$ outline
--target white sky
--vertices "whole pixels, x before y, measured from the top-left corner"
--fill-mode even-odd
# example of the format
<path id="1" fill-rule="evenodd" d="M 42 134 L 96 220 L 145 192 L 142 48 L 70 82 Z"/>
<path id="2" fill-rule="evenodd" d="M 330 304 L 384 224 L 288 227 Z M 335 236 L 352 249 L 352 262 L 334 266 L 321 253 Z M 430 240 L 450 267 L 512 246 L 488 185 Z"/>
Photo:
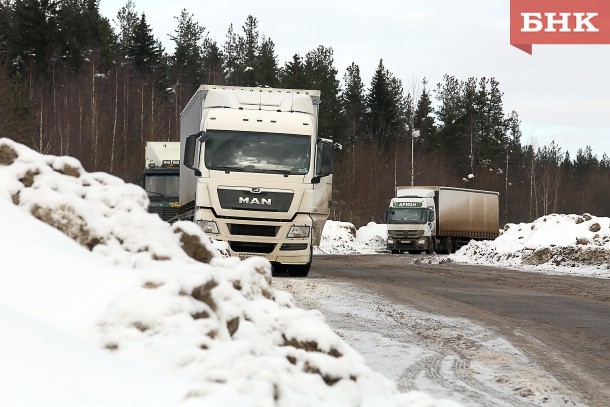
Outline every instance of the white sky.
<path id="1" fill-rule="evenodd" d="M 281 66 L 295 53 L 303 55 L 319 45 L 330 46 L 334 49 L 335 65 L 342 79 L 346 67 L 354 62 L 360 66 L 362 76 L 367 87 L 380 58 L 393 74 L 402 80 L 407 92 L 425 77 L 433 89 L 446 73 L 463 80 L 469 77 L 495 77 L 500 83 L 506 113 L 516 109 L 522 121 L 523 142 L 544 146 L 553 140 L 574 158 L 578 149 L 590 145 L 599 158 L 605 153 L 610 155 L 610 68 L 610 45 L 534 45 L 531 56 L 509 45 L 509 1 L 467 0 L 459 2 L 445 0 L 417 1 L 382 0 L 374 1 L 346 0 L 293 2 L 273 0 L 235 0 L 215 2 L 140 0 L 134 2 L 138 13 L 144 12 L 156 35 L 170 52 L 174 44 L 168 39 L 176 27 L 175 17 L 185 7 L 219 44 L 223 44 L 230 22 L 239 33 L 246 17 L 251 14 L 258 19 L 260 33 L 273 39 Z M 101 0 L 100 8 L 103 15 L 113 19 L 127 0 Z"/>

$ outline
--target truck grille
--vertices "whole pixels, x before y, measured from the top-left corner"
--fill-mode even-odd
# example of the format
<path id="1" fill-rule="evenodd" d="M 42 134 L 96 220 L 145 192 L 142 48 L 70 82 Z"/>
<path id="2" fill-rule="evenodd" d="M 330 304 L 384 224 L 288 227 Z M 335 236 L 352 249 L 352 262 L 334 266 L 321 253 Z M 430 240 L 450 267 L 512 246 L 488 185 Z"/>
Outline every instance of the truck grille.
<path id="1" fill-rule="evenodd" d="M 231 248 L 234 252 L 238 252 L 261 253 L 266 254 L 270 253 L 274 250 L 276 245 L 273 243 L 268 243 L 246 242 L 236 242 L 230 241 L 229 244 Z"/>
<path id="2" fill-rule="evenodd" d="M 280 250 L 285 251 L 294 251 L 305 250 L 309 247 L 307 243 L 285 243 L 281 245 Z"/>
<path id="3" fill-rule="evenodd" d="M 224 209 L 251 210 L 254 211 L 280 212 L 288 212 L 293 199 L 294 193 L 292 192 L 266 191 L 262 190 L 253 193 L 251 189 L 240 189 L 218 188 L 218 195 L 220 206 Z"/>
<path id="4" fill-rule="evenodd" d="M 179 207 L 149 207 L 149 212 L 152 213 L 158 214 L 161 218 L 163 220 L 167 222 L 168 221 L 177 215 Z"/>
<path id="5" fill-rule="evenodd" d="M 274 226 L 258 225 L 236 224 L 228 224 L 229 231 L 233 235 L 261 236 L 264 237 L 275 237 L 279 228 Z"/>
<path id="6" fill-rule="evenodd" d="M 406 230 L 389 230 L 388 233 L 389 236 L 396 239 L 418 239 L 423 233 L 423 231 L 419 230 L 412 231 Z"/>

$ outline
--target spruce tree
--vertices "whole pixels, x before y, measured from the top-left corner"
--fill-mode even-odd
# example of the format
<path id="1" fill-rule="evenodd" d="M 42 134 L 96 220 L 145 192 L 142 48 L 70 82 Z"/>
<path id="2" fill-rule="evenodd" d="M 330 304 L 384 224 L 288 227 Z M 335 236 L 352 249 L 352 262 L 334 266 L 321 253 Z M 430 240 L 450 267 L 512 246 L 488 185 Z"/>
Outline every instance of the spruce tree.
<path id="1" fill-rule="evenodd" d="M 318 135 L 323 138 L 334 139 L 342 134 L 344 127 L 344 120 L 340 98 L 340 84 L 337 78 L 337 71 L 334 65 L 333 52 L 332 48 L 321 45 L 306 54 L 304 63 L 308 86 L 307 89 L 315 89 L 321 91 L 321 104 L 319 108 L 319 114 Z"/>
<path id="2" fill-rule="evenodd" d="M 238 35 L 234 31 L 232 22 L 228 30 L 223 48 L 224 62 L 223 66 L 225 79 L 227 84 L 235 86 L 241 83 L 242 73 L 240 70 L 240 56 L 241 58 L 240 48 L 241 48 Z"/>
<path id="3" fill-rule="evenodd" d="M 45 73 L 52 58 L 57 52 L 58 35 L 57 24 L 57 1 L 49 0 L 17 0 L 14 4 L 13 41 L 14 47 L 11 53 L 11 60 L 17 59 L 28 66 L 31 62 L 37 71 Z"/>
<path id="4" fill-rule="evenodd" d="M 427 83 L 424 78 L 423 85 L 423 89 L 420 97 L 417 103 L 417 106 L 414 113 L 414 127 L 419 130 L 420 140 L 424 142 L 430 148 L 436 136 L 436 128 L 433 115 L 432 101 L 431 100 L 429 91 L 427 88 Z"/>
<path id="5" fill-rule="evenodd" d="M 202 83 L 203 77 L 203 69 L 204 65 L 203 60 L 202 41 L 204 37 L 205 28 L 193 21 L 193 15 L 183 9 L 177 18 L 178 26 L 175 31 L 176 35 L 169 37 L 176 44 L 174 53 L 171 59 L 171 67 L 174 78 L 180 83 L 187 86 L 187 93 L 191 93 Z"/>
<path id="6" fill-rule="evenodd" d="M 379 63 L 371 81 L 371 85 L 366 100 L 368 112 L 367 117 L 370 138 L 384 150 L 388 150 L 392 143 L 401 137 L 405 137 L 405 116 L 406 106 L 401 82 L 390 73 L 383 65 L 383 59 Z"/>
<path id="7" fill-rule="evenodd" d="M 242 71 L 239 85 L 246 86 L 256 86 L 258 73 L 257 70 L 258 65 L 259 43 L 258 22 L 256 18 L 250 15 L 249 14 L 242 28 L 244 33 L 244 37 L 240 37 L 240 42 L 241 46 L 239 58 L 239 69 Z"/>
<path id="8" fill-rule="evenodd" d="M 163 49 L 159 41 L 154 38 L 151 27 L 148 24 L 144 13 L 142 13 L 138 22 L 132 35 L 127 53 L 137 71 L 141 74 L 149 73 L 161 69 L 163 58 Z"/>
<path id="9" fill-rule="evenodd" d="M 278 87 L 279 85 L 279 80 L 278 75 L 279 71 L 277 57 L 275 54 L 275 44 L 271 39 L 263 36 L 260 47 L 260 51 L 256 61 L 256 65 L 255 72 L 256 82 L 259 86 Z"/>
<path id="10" fill-rule="evenodd" d="M 310 84 L 306 75 L 305 68 L 302 58 L 299 54 L 294 54 L 291 61 L 286 62 L 284 66 L 280 71 L 279 75 L 280 81 L 280 86 L 284 88 L 295 89 L 308 89 Z"/>
<path id="11" fill-rule="evenodd" d="M 223 53 L 218 46 L 217 42 L 208 38 L 206 38 L 203 43 L 204 82 L 208 84 L 219 85 L 226 84 L 223 71 L 224 59 Z"/>
<path id="12" fill-rule="evenodd" d="M 365 104 L 364 85 L 361 78 L 359 66 L 353 62 L 346 70 L 344 77 L 345 86 L 341 96 L 342 105 L 347 124 L 346 133 L 339 141 L 344 143 L 346 142 L 352 144 L 362 137 L 364 131 L 365 109 Z"/>

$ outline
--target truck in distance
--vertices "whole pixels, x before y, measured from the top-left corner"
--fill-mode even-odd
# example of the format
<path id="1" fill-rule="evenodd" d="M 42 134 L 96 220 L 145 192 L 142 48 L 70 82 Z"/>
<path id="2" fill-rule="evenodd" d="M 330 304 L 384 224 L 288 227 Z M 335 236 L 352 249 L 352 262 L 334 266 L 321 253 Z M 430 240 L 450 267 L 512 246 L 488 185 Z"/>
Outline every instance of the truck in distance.
<path id="1" fill-rule="evenodd" d="M 180 161 L 180 142 L 147 142 L 145 148 L 145 166 L 142 183 L 143 188 L 146 190 L 149 200 L 149 212 L 158 214 L 163 220 L 168 221 L 177 215 L 179 203 L 178 198 L 179 175 Z"/>
<path id="2" fill-rule="evenodd" d="M 201 85 L 181 114 L 180 146 L 183 159 L 180 168 L 180 209 L 178 218 L 194 220 L 211 238 L 227 242 L 231 255 L 243 258 L 255 255 L 267 257 L 274 267 L 274 271 L 282 271 L 294 276 L 307 276 L 311 266 L 313 246 L 319 244 L 323 226 L 330 212 L 332 181 L 333 141 L 319 138 L 317 132 L 320 92 L 316 90 L 283 89 Z"/>
<path id="3" fill-rule="evenodd" d="M 396 197 L 392 198 L 386 213 L 386 221 L 388 229 L 387 249 L 395 254 L 401 251 L 433 253 L 437 250 L 448 254 L 473 239 L 495 239 L 499 234 L 499 192 L 437 186 L 402 186 L 396 188 Z"/>

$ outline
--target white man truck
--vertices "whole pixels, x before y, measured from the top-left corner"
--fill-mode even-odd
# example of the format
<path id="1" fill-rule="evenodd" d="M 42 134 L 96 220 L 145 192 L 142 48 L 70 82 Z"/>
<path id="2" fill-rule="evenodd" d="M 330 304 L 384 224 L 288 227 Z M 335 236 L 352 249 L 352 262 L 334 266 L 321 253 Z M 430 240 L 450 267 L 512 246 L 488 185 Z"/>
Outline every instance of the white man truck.
<path id="1" fill-rule="evenodd" d="M 179 196 L 178 192 L 179 182 L 180 150 L 180 142 L 147 142 L 145 148 L 145 166 L 142 183 L 143 188 L 146 190 L 149 200 L 149 212 L 158 214 L 163 220 L 168 221 L 177 215 L 179 204 Z"/>
<path id="2" fill-rule="evenodd" d="M 396 188 L 396 197 L 391 200 L 385 216 L 388 229 L 387 249 L 395 254 L 401 251 L 432 253 L 438 251 L 448 254 L 471 240 L 495 239 L 499 234 L 499 192 L 437 186 L 402 186 Z"/>
<path id="3" fill-rule="evenodd" d="M 318 111 L 321 92 L 313 90 L 283 89 L 201 85 L 181 114 L 180 146 L 183 159 L 180 168 L 180 210 L 177 218 L 194 220 L 211 238 L 227 242 L 232 256 L 243 258 L 255 255 L 267 257 L 276 271 L 281 271 L 293 276 L 307 276 L 311 266 L 313 246 L 319 244 L 323 227 L 330 211 L 332 182 L 333 141 L 317 138 Z"/>

